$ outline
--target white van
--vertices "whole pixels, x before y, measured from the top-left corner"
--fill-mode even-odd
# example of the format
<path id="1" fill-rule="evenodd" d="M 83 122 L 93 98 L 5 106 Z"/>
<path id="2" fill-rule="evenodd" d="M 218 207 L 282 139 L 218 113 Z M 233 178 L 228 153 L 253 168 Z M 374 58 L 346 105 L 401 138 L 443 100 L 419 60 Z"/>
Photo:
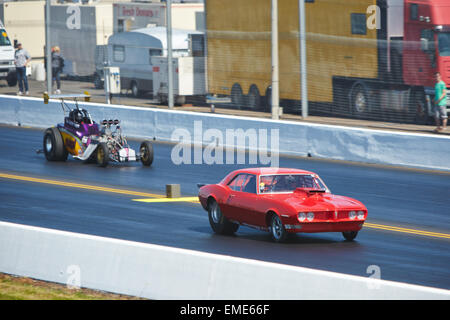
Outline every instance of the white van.
<path id="1" fill-rule="evenodd" d="M 120 67 L 121 90 L 131 90 L 132 96 L 137 96 L 147 92 L 153 93 L 153 87 L 154 57 L 167 57 L 167 36 L 165 27 L 148 27 L 126 32 L 117 33 L 109 37 L 107 46 L 97 46 L 95 59 L 96 65 L 96 72 L 94 76 L 94 82 L 97 88 L 103 87 L 103 68 L 107 66 Z M 181 57 L 188 57 L 193 55 L 192 35 L 200 35 L 196 39 L 197 42 L 203 42 L 203 32 L 188 30 L 172 29 L 172 54 L 174 58 Z M 198 56 L 202 55 L 197 53 Z"/>
<path id="2" fill-rule="evenodd" d="M 17 79 L 14 56 L 15 52 L 14 48 L 7 34 L 2 22 L 0 20 L 0 79 L 6 79 L 9 86 L 15 86 L 17 83 Z"/>

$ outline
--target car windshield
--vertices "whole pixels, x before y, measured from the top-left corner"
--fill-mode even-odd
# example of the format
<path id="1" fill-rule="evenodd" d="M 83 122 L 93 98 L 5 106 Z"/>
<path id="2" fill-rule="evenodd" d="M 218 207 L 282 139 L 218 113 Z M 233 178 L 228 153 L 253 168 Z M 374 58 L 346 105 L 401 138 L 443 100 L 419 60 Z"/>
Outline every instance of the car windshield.
<path id="1" fill-rule="evenodd" d="M 441 32 L 439 33 L 438 34 L 438 39 L 439 55 L 442 56 L 450 56 L 450 32 Z"/>
<path id="2" fill-rule="evenodd" d="M 323 182 L 317 175 L 305 174 L 282 174 L 280 175 L 268 175 L 260 176 L 259 189 L 259 193 L 285 193 L 292 192 L 298 188 L 310 188 L 320 190 L 324 190 L 329 193 L 329 190 Z"/>
<path id="3" fill-rule="evenodd" d="M 0 29 L 0 46 L 7 46 L 11 45 L 11 43 L 9 39 L 5 30 L 4 29 Z"/>

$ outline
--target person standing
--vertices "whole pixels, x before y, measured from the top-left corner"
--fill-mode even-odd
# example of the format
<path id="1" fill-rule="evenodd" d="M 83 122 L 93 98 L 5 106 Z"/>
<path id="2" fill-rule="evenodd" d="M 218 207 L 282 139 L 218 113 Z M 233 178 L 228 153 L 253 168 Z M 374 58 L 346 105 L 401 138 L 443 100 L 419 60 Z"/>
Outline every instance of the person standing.
<path id="1" fill-rule="evenodd" d="M 435 78 L 436 76 L 435 93 L 435 115 L 436 129 L 433 131 L 438 132 L 445 131 L 446 129 L 448 117 L 446 108 L 447 104 L 446 85 L 444 81 L 442 81 L 440 73 L 436 71 Z M 440 121 L 442 118 L 442 128 L 440 125 Z"/>
<path id="2" fill-rule="evenodd" d="M 17 43 L 17 49 L 15 52 L 15 61 L 17 77 L 19 88 L 19 90 L 18 95 L 22 95 L 25 89 L 25 95 L 29 95 L 29 90 L 27 77 L 26 72 L 26 68 L 29 63 L 31 60 L 31 58 L 27 51 L 23 48 L 21 43 Z"/>
<path id="3" fill-rule="evenodd" d="M 60 52 L 60 48 L 56 45 L 52 50 L 52 56 L 51 54 L 52 62 L 52 84 L 53 82 L 53 85 L 56 80 L 57 89 L 55 90 L 55 94 L 59 94 L 61 93 L 60 86 L 61 88 L 61 83 L 60 76 L 62 72 L 64 65 L 64 60 Z"/>

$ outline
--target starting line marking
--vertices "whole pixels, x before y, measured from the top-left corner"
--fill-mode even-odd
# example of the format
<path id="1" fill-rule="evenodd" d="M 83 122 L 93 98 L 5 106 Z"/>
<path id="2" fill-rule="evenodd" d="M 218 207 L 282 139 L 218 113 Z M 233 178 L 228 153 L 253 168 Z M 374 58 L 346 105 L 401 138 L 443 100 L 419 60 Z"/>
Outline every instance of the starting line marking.
<path id="1" fill-rule="evenodd" d="M 185 197 L 173 198 L 169 198 L 165 197 L 167 198 L 160 198 L 154 199 L 156 198 L 144 199 L 132 199 L 132 201 L 143 202 L 148 203 L 175 202 L 190 202 L 199 203 L 199 201 L 198 197 Z"/>

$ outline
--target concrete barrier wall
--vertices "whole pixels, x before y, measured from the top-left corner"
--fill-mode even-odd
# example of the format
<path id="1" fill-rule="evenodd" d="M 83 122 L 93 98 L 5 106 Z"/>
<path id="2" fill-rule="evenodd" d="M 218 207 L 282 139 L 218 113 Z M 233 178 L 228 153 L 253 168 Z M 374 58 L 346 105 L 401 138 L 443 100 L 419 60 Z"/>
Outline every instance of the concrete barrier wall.
<path id="1" fill-rule="evenodd" d="M 194 143 L 201 143 L 206 144 L 211 141 L 202 141 L 195 137 L 194 130 L 195 121 L 201 122 L 203 132 L 212 129 L 218 130 L 225 136 L 227 129 L 241 129 L 245 131 L 249 129 L 266 129 L 269 137 L 272 129 L 279 129 L 279 153 L 285 155 L 310 156 L 320 158 L 402 166 L 450 171 L 450 136 L 427 134 L 415 134 L 306 123 L 287 121 L 279 121 L 213 114 L 112 105 L 89 103 L 82 102 L 82 106 L 88 109 L 95 121 L 99 122 L 103 119 L 120 119 L 125 136 L 137 138 L 152 138 L 162 141 L 173 141 L 172 134 L 177 129 L 184 128 L 190 133 Z M 42 99 L 0 95 L 0 123 L 45 128 L 54 125 L 63 121 L 63 113 L 60 106 L 59 101 L 51 100 L 49 104 L 45 105 Z"/>
<path id="2" fill-rule="evenodd" d="M 23 276 L 75 286 L 154 299 L 222 299 L 227 300 L 284 299 L 450 299 L 450 291 L 383 280 L 348 275 L 305 268 L 174 248 L 47 229 L 4 222 L 0 222 L 0 272 Z"/>

